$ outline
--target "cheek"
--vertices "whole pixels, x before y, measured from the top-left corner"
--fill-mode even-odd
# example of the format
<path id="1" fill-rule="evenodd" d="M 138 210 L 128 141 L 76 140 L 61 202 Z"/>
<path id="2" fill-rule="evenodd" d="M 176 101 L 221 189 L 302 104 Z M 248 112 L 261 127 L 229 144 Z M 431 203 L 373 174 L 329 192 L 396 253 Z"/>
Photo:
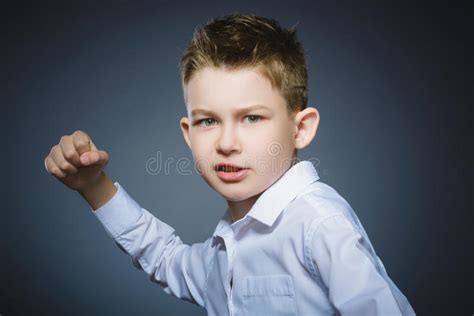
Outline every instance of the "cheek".
<path id="1" fill-rule="evenodd" d="M 202 174 L 207 174 L 211 171 L 210 169 L 213 165 L 212 156 L 213 158 L 212 151 L 212 143 L 210 140 L 210 138 L 200 134 L 201 135 L 193 135 L 191 138 L 192 149 L 192 153 L 196 168 Z"/>
<path id="2" fill-rule="evenodd" d="M 200 133 L 196 133 L 191 136 L 192 149 L 193 153 L 197 156 L 205 156 L 206 154 L 209 150 L 211 142 L 211 136 Z"/>
<path id="3" fill-rule="evenodd" d="M 282 129 L 280 125 L 280 128 L 271 128 L 264 131 L 260 131 L 257 133 L 253 133 L 248 137 L 249 141 L 247 142 L 249 150 L 253 153 L 263 157 L 278 157 L 281 155 L 287 155 L 287 153 L 292 151 L 291 148 L 293 145 L 291 132 L 287 129 Z"/>

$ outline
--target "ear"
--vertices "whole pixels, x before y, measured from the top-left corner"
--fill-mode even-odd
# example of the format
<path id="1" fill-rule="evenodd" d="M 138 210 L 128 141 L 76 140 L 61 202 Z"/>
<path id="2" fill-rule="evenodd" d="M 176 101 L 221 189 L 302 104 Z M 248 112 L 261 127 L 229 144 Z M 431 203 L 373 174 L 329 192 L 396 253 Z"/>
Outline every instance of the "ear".
<path id="1" fill-rule="evenodd" d="M 319 125 L 320 117 L 319 113 L 317 109 L 313 107 L 308 107 L 303 110 L 297 113 L 294 118 L 295 128 L 295 149 L 301 149 L 309 145 L 314 138 Z"/>
<path id="2" fill-rule="evenodd" d="M 191 144 L 189 134 L 189 119 L 186 117 L 182 117 L 180 121 L 180 125 L 183 135 L 184 138 L 189 148 L 191 149 Z"/>

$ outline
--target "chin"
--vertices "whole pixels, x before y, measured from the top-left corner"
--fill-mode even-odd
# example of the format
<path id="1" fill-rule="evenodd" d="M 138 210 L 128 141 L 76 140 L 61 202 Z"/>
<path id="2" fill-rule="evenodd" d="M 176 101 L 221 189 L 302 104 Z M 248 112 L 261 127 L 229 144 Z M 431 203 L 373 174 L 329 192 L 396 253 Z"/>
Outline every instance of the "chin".
<path id="1" fill-rule="evenodd" d="M 235 189 L 234 190 L 230 189 L 225 189 L 227 190 L 220 190 L 219 192 L 226 200 L 236 202 L 245 200 L 251 197 L 253 195 L 248 192 L 241 192 Z"/>

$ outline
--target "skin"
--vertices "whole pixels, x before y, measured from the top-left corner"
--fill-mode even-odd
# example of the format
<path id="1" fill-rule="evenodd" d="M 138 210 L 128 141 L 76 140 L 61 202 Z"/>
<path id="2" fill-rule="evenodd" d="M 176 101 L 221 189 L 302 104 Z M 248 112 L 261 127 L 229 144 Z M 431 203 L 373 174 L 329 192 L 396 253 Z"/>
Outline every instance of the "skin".
<path id="1" fill-rule="evenodd" d="M 188 116 L 181 118 L 180 123 L 184 138 L 191 150 L 199 173 L 210 186 L 227 200 L 232 219 L 236 221 L 244 217 L 261 194 L 284 174 L 296 161 L 295 149 L 303 149 L 314 139 L 319 123 L 319 113 L 315 108 L 309 107 L 290 116 L 286 108 L 286 103 L 278 90 L 272 89 L 270 81 L 253 68 L 230 71 L 219 68 L 205 68 L 196 73 L 185 88 Z M 89 135 L 80 129 L 71 134 L 62 136 L 58 144 L 53 146 L 44 161 L 45 170 L 66 186 L 78 192 L 89 204 L 93 210 L 99 209 L 113 197 L 117 190 L 112 180 L 104 171 L 109 159 L 108 153 L 97 148 Z M 247 177 L 239 182 L 226 182 L 218 178 L 213 166 L 220 162 L 231 162 L 250 169 Z M 263 105 L 268 108 L 242 112 L 236 111 L 256 104 Z M 212 111 L 212 115 L 200 114 L 192 117 L 192 110 L 205 109 Z M 205 118 L 210 120 L 197 122 Z"/>
<path id="2" fill-rule="evenodd" d="M 288 114 L 286 101 L 278 90 L 272 88 L 270 81 L 259 72 L 257 68 L 245 68 L 233 71 L 222 68 L 213 68 L 207 67 L 196 72 L 185 87 L 187 116 L 180 119 L 180 126 L 185 140 L 192 152 L 196 169 L 206 182 L 218 193 L 226 199 L 233 221 L 237 221 L 246 215 L 260 195 L 281 177 L 296 161 L 296 150 L 306 147 L 314 138 L 319 124 L 319 113 L 315 107 L 309 107 L 292 115 Z M 230 162 L 250 169 L 247 177 L 237 182 L 222 181 L 213 167 L 220 162 Z M 242 112 L 237 112 L 253 105 L 264 105 L 268 109 L 258 109 Z M 211 112 L 193 114 L 198 108 Z"/>
<path id="3" fill-rule="evenodd" d="M 103 170 L 107 164 L 109 159 L 107 152 L 98 149 L 88 134 L 80 129 L 71 134 L 62 136 L 58 144 L 54 145 L 45 159 L 44 164 L 46 171 L 52 175 L 63 184 L 73 190 L 77 191 L 89 204 L 95 211 L 102 206 L 113 197 L 117 190 L 112 180 Z"/>

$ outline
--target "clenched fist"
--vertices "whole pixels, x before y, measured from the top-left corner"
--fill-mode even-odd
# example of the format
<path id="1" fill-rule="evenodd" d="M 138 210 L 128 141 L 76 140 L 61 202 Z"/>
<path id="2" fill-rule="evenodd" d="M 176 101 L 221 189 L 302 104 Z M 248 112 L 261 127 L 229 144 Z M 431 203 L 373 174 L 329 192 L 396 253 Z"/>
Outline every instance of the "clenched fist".
<path id="1" fill-rule="evenodd" d="M 50 152 L 44 161 L 45 167 L 48 172 L 54 176 L 61 182 L 72 190 L 80 191 L 92 186 L 98 182 L 103 170 L 108 162 L 109 157 L 106 152 L 98 149 L 88 134 L 79 129 L 70 135 L 66 135 L 62 136 L 59 143 L 53 146 Z"/>

